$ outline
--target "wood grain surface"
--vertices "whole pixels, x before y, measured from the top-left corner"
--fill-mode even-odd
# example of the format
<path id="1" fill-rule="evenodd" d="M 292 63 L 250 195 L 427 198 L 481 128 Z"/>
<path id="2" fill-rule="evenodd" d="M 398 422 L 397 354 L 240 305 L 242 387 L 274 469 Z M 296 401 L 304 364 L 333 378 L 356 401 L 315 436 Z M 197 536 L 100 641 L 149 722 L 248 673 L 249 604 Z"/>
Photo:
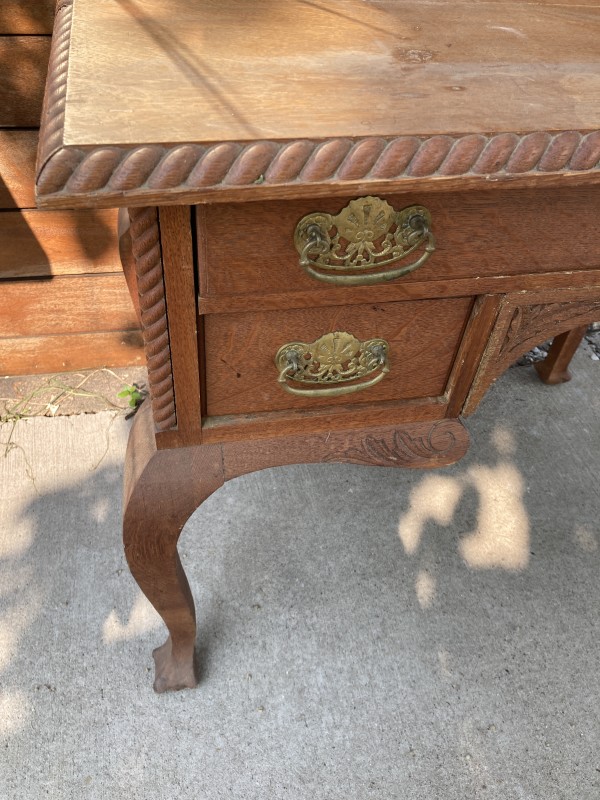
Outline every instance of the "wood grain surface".
<path id="1" fill-rule="evenodd" d="M 175 13 L 172 0 L 121 0 L 109 3 L 74 0 L 65 142 L 71 145 L 307 139 L 345 137 L 524 131 L 600 128 L 600 82 L 597 41 L 600 37 L 600 8 L 596 5 L 508 2 L 439 2 L 338 0 L 334 3 L 222 0 L 218 3 L 178 0 Z M 92 35 L 98 46 L 89 48 Z"/>
<path id="2" fill-rule="evenodd" d="M 217 447 L 189 447 L 176 451 L 157 451 L 154 438 L 154 424 L 149 403 L 144 403 L 135 418 L 126 453 L 123 507 L 123 538 L 127 562 L 137 583 L 164 620 L 169 634 L 167 641 L 153 652 L 156 666 L 154 685 L 155 692 L 195 687 L 194 654 L 196 627 L 194 603 L 177 549 L 177 541 L 186 521 L 199 505 L 224 483 L 221 448 Z"/>
<path id="3" fill-rule="evenodd" d="M 223 462 L 226 479 L 264 468 L 294 463 L 340 462 L 374 466 L 420 468 L 435 468 L 453 463 L 458 460 L 466 453 L 469 443 L 468 433 L 458 420 L 441 420 L 432 422 L 406 424 L 396 427 L 382 426 L 361 431 L 340 430 L 326 434 L 307 433 L 269 441 L 223 444 Z"/>
<path id="4" fill-rule="evenodd" d="M 439 396 L 443 394 L 472 303 L 471 297 L 456 299 L 312 309 L 279 312 L 212 315 L 205 318 L 206 382 L 207 416 L 215 416 L 352 404 L 362 405 L 380 401 Z M 274 363 L 275 353 L 286 343 L 297 341 L 311 343 L 326 332 L 347 331 L 362 341 L 382 337 L 389 342 L 391 370 L 378 385 L 347 397 L 324 399 L 296 397 L 285 392 L 277 382 L 278 372 Z"/>
<path id="5" fill-rule="evenodd" d="M 35 166 L 41 103 L 44 87 L 54 13 L 55 0 L 0 0 L 0 276 L 3 307 L 1 316 L 4 323 L 0 347 L 0 364 L 3 374 L 23 374 L 111 366 L 124 366 L 144 363 L 140 333 L 131 329 L 129 316 L 125 311 L 128 299 L 121 277 L 117 252 L 115 211 L 43 213 L 35 210 Z M 86 274 L 107 274 L 118 289 L 101 288 L 98 297 L 88 296 L 98 285 L 86 282 Z M 45 324 L 38 317 L 47 314 L 54 320 L 53 328 L 69 331 L 85 328 L 92 332 L 43 334 Z M 55 283 L 50 290 L 47 277 L 77 275 L 81 285 Z M 123 329 L 114 331 L 115 317 L 113 307 L 122 310 Z M 82 319 L 87 305 L 92 309 L 91 326 Z M 56 305 L 49 309 L 44 299 L 48 295 Z M 25 318 L 22 325 L 19 320 L 22 301 Z"/>
<path id="6" fill-rule="evenodd" d="M 347 403 L 326 408 L 321 406 L 312 411 L 302 410 L 302 425 L 313 433 L 326 433 L 342 427 L 346 430 L 359 431 L 369 427 L 398 426 L 418 422 L 430 422 L 447 417 L 447 397 L 437 397 L 412 400 L 400 400 L 351 405 Z M 297 409 L 251 414 L 206 418 L 203 422 L 202 443 L 215 443 L 256 440 L 284 437 L 294 434 L 298 429 L 299 418 Z M 164 446 L 181 446 L 178 442 Z"/>
<path id="7" fill-rule="evenodd" d="M 494 327 L 502 302 L 502 295 L 481 295 L 476 298 L 449 380 L 447 388 L 448 404 L 446 410 L 446 417 L 455 418 L 460 416 L 464 404 L 474 380 L 491 332 Z"/>
<path id="8" fill-rule="evenodd" d="M 387 191 L 393 188 L 440 190 L 537 186 L 588 185 L 600 182 L 600 116 L 597 38 L 600 10 L 596 5 L 540 3 L 533 6 L 523 2 L 483 3 L 428 3 L 425 15 L 422 2 L 339 0 L 333 6 L 296 0 L 282 5 L 263 0 L 250 5 L 231 0 L 218 4 L 179 0 L 175 16 L 169 0 L 121 0 L 117 3 L 85 3 L 81 0 L 63 0 L 57 15 L 37 181 L 38 201 L 45 207 L 126 206 L 311 197 Z M 101 31 L 102 46 L 89 49 L 88 42 Z M 309 25 L 310 37 L 297 35 L 303 24 Z M 247 53 L 246 70 L 233 68 Z M 138 40 L 143 57 L 128 44 Z"/>
<path id="9" fill-rule="evenodd" d="M 188 436 L 197 441 L 201 438 L 201 421 L 199 357 L 194 256 L 191 227 L 191 210 L 187 207 L 159 208 L 159 222 L 169 329 L 169 335 L 178 433 L 184 437 Z"/>
<path id="10" fill-rule="evenodd" d="M 374 302 L 381 303 L 414 299 L 423 299 L 441 297 L 460 297 L 468 295 L 493 293 L 502 294 L 513 291 L 517 283 L 521 290 L 564 289 L 600 285 L 600 273 L 596 270 L 561 271 L 522 274 L 518 276 L 504 275 L 481 277 L 475 274 L 471 277 L 451 280 L 445 279 L 422 281 L 395 282 L 369 287 L 369 299 Z M 214 296 L 200 298 L 199 307 L 200 314 L 231 313 L 246 310 L 250 307 L 262 311 L 290 308 L 321 307 L 338 303 L 345 306 L 363 304 L 365 296 L 365 287 L 338 287 L 298 291 L 245 295 Z"/>
<path id="11" fill-rule="evenodd" d="M 0 130 L 0 209 L 23 208 L 35 208 L 34 188 L 35 184 L 35 165 L 38 141 L 38 130 Z"/>
<path id="12" fill-rule="evenodd" d="M 417 203 L 430 209 L 437 250 L 422 267 L 396 280 L 393 285 L 471 277 L 501 276 L 522 273 L 588 269 L 600 266 L 600 228 L 597 217 L 600 200 L 600 186 L 579 189 L 452 193 L 442 195 L 423 192 L 405 195 L 382 195 L 397 211 Z M 297 223 L 307 214 L 315 212 L 339 213 L 352 197 L 283 202 L 220 204 L 197 207 L 200 291 L 201 297 L 310 291 L 327 291 L 329 287 L 306 274 L 299 264 L 299 256 L 294 246 L 294 233 Z M 400 263 L 408 263 L 420 256 L 420 251 Z M 562 222 L 556 224 L 558 211 Z"/>
<path id="13" fill-rule="evenodd" d="M 57 0 L 0 0 L 0 34 L 51 34 L 54 16 L 54 11 Z"/>
<path id="14" fill-rule="evenodd" d="M 0 337 L 13 338 L 17 336 L 31 337 L 51 334 L 137 331 L 138 326 L 135 312 L 122 274 L 110 275 L 58 277 L 43 282 L 31 281 L 3 281 L 2 286 L 2 313 L 0 317 Z"/>
<path id="15" fill-rule="evenodd" d="M 107 367 L 123 367 L 135 365 L 144 366 L 144 354 L 141 333 L 137 330 L 82 333 L 74 335 L 62 334 L 39 336 L 0 337 L 0 362 L 3 375 L 26 375 L 41 374 Z"/>
<path id="16" fill-rule="evenodd" d="M 116 234 L 116 210 L 59 211 L 55 212 L 33 211 L 7 211 L 0 214 L 0 280 L 17 278 L 96 273 L 120 273 L 120 262 Z"/>
<path id="17" fill-rule="evenodd" d="M 37 127 L 40 123 L 44 86 L 50 51 L 50 38 L 46 36 L 0 36 L 0 127 Z"/>

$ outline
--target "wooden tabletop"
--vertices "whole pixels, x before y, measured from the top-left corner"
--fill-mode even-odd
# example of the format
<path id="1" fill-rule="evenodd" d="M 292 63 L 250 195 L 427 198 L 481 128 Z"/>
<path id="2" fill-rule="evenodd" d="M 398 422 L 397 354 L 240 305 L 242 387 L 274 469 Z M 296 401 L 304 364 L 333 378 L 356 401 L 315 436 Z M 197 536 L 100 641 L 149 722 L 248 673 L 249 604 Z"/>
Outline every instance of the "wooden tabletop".
<path id="1" fill-rule="evenodd" d="M 558 173 L 573 180 L 596 180 L 600 151 L 600 1 L 432 0 L 65 0 L 59 4 L 39 166 L 38 194 L 41 204 L 112 204 L 230 199 L 233 188 L 252 189 L 253 197 L 281 196 L 290 184 L 348 191 L 352 184 L 424 180 L 449 183 L 530 178 L 533 172 L 546 179 Z"/>

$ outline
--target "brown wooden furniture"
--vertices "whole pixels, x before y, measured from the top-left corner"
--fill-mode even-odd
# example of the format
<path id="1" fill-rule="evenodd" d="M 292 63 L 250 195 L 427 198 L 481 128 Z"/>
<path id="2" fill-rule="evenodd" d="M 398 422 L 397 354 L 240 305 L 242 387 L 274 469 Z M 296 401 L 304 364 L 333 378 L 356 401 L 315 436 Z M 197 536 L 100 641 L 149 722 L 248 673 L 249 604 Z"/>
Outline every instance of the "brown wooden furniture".
<path id="1" fill-rule="evenodd" d="M 195 606 L 175 548 L 181 529 L 196 507 L 229 478 L 265 467 L 296 462 L 341 461 L 384 466 L 438 467 L 462 457 L 469 441 L 459 416 L 472 412 L 493 380 L 530 346 L 558 335 L 546 369 L 551 383 L 562 375 L 584 325 L 600 317 L 600 170 L 600 9 L 594 0 L 522 2 L 383 0 L 252 0 L 176 0 L 63 0 L 58 9 L 37 176 L 38 201 L 45 208 L 129 208 L 130 228 L 122 221 L 124 262 L 135 264 L 152 399 L 135 420 L 127 454 L 124 519 L 125 548 L 132 574 L 166 622 L 170 638 L 155 653 L 157 691 L 194 685 Z"/>

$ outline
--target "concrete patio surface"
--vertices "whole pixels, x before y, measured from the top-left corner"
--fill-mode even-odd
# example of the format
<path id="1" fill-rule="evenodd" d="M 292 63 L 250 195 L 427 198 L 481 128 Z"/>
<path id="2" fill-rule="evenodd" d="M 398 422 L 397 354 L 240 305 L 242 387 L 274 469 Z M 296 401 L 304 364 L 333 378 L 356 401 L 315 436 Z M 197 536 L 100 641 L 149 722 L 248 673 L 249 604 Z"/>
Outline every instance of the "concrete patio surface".
<path id="1" fill-rule="evenodd" d="M 150 650 L 164 640 L 163 626 L 128 574 L 120 543 L 122 465 L 129 423 L 114 412 L 18 421 L 6 447 L 9 425 L 1 428 L 0 499 L 0 799 L 5 800 L 72 799 L 107 800 L 364 800 L 599 800 L 600 788 L 600 365 L 580 350 L 574 361 L 575 380 L 556 389 L 541 385 L 530 368 L 513 368 L 499 381 L 467 424 L 473 441 L 466 459 L 451 468 L 427 473 L 343 465 L 290 466 L 233 480 L 209 499 L 188 523 L 181 540 L 182 557 L 198 606 L 201 683 L 197 690 L 159 696 L 153 694 Z"/>

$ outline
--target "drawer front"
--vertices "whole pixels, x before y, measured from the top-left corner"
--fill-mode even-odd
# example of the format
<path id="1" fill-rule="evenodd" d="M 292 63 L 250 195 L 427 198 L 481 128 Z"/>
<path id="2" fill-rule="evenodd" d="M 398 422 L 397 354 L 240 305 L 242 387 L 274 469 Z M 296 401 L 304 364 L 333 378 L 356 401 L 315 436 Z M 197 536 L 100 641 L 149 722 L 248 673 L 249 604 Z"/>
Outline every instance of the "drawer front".
<path id="1" fill-rule="evenodd" d="M 435 237 L 435 252 L 423 260 L 424 248 L 420 247 L 399 261 L 396 267 L 410 266 L 421 258 L 422 264 L 415 269 L 394 279 L 393 283 L 504 276 L 535 272 L 547 272 L 596 268 L 600 263 L 600 228 L 597 224 L 597 210 L 600 199 L 600 188 L 590 187 L 585 189 L 489 191 L 454 194 L 438 193 L 382 197 L 396 212 L 411 206 L 422 206 L 431 213 L 431 230 Z M 326 285 L 303 269 L 294 239 L 298 223 L 311 214 L 338 216 L 353 198 L 318 198 L 313 200 L 236 204 L 218 204 L 197 208 L 199 281 L 201 295 L 208 298 L 244 294 L 285 292 L 323 289 Z"/>
<path id="2" fill-rule="evenodd" d="M 473 302 L 472 297 L 430 300 L 281 311 L 207 315 L 204 319 L 206 394 L 206 416 L 217 416 L 297 409 L 308 409 L 339 404 L 360 404 L 385 401 L 437 397 L 443 394 Z M 292 367 L 286 371 L 285 359 L 275 363 L 277 352 L 291 343 L 304 367 L 305 381 L 299 379 L 300 373 Z M 385 343 L 385 358 L 381 357 L 381 340 Z M 308 390 L 310 395 L 299 394 Z"/>

